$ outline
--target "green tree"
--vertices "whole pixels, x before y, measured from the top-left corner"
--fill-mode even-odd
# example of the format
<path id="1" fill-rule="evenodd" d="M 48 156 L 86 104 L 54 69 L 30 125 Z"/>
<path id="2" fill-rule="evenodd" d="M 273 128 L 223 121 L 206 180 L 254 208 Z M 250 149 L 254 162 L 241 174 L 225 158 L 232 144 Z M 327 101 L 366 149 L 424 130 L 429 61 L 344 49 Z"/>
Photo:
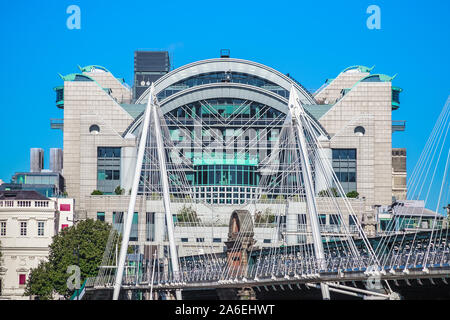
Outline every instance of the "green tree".
<path id="1" fill-rule="evenodd" d="M 339 196 L 338 192 L 336 188 L 333 187 L 328 189 L 320 191 L 318 194 L 319 197 L 339 197 Z"/>
<path id="2" fill-rule="evenodd" d="M 93 195 L 103 195 L 103 192 L 99 190 L 95 190 L 90 194 Z"/>
<path id="3" fill-rule="evenodd" d="M 359 194 L 357 191 L 351 191 L 346 194 L 347 198 L 358 198 Z"/>
<path id="4" fill-rule="evenodd" d="M 190 205 L 189 207 L 185 206 L 184 205 L 177 214 L 177 221 L 180 222 L 192 222 L 197 223 L 201 221 L 199 217 L 198 218 L 197 213 Z"/>
<path id="5" fill-rule="evenodd" d="M 80 222 L 71 227 L 63 229 L 60 233 L 53 237 L 53 241 L 49 248 L 49 255 L 48 262 L 40 265 L 32 271 L 26 286 L 26 295 L 34 295 L 41 299 L 51 299 L 51 293 L 57 293 L 62 295 L 68 299 L 74 291 L 67 288 L 67 279 L 72 275 L 66 272 L 69 265 L 74 265 L 79 266 L 81 275 L 80 280 L 82 284 L 86 278 L 96 276 L 105 250 L 108 237 L 112 227 L 105 222 L 89 219 Z"/>
<path id="6" fill-rule="evenodd" d="M 120 185 L 116 187 L 114 191 L 116 195 L 122 195 L 124 193 L 124 189 L 120 187 Z"/>
<path id="7" fill-rule="evenodd" d="M 153 192 L 151 195 L 151 200 L 159 200 L 161 198 L 159 194 L 160 193 Z"/>
<path id="8" fill-rule="evenodd" d="M 260 200 L 267 200 L 268 198 L 269 197 L 265 194 L 263 194 L 260 196 Z"/>
<path id="9" fill-rule="evenodd" d="M 53 297 L 54 289 L 51 281 L 49 281 L 52 277 L 51 264 L 48 262 L 41 261 L 37 268 L 32 269 L 28 278 L 25 289 L 25 295 L 29 296 L 34 295 L 40 300 L 51 300 Z"/>
<path id="10" fill-rule="evenodd" d="M 270 208 L 267 208 L 263 213 L 260 211 L 256 212 L 255 215 L 255 223 L 260 224 L 267 223 L 271 223 L 275 222 L 275 216 L 272 212 Z"/>

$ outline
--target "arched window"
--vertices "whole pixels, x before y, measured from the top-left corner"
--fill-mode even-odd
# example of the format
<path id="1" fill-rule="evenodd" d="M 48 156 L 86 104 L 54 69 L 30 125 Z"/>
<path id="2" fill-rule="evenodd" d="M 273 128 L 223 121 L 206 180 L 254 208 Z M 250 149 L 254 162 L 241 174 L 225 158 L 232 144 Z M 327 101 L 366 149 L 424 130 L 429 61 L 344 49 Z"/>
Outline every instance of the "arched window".
<path id="1" fill-rule="evenodd" d="M 92 134 L 98 134 L 100 131 L 100 129 L 98 125 L 94 124 L 89 127 L 89 132 Z"/>
<path id="2" fill-rule="evenodd" d="M 359 136 L 363 136 L 365 134 L 365 130 L 364 127 L 360 126 L 356 126 L 358 127 L 355 127 L 354 131 L 355 135 Z"/>

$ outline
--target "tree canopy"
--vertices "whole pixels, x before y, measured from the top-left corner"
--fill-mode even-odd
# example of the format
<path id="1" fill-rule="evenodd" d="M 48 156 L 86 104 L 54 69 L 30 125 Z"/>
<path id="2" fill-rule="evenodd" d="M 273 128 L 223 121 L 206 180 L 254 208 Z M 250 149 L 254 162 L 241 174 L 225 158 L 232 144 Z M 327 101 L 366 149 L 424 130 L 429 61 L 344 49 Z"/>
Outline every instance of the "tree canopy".
<path id="1" fill-rule="evenodd" d="M 339 197 L 339 194 L 336 188 L 332 187 L 333 188 L 326 189 L 319 192 L 318 195 L 320 197 Z"/>
<path id="2" fill-rule="evenodd" d="M 346 194 L 347 198 L 358 198 L 359 194 L 357 191 L 351 191 Z"/>
<path id="3" fill-rule="evenodd" d="M 72 275 L 66 271 L 69 265 L 75 265 L 80 267 L 80 280 L 82 284 L 86 278 L 96 276 L 102 260 L 103 255 L 112 226 L 101 221 L 96 221 L 89 219 L 80 222 L 73 226 L 63 229 L 60 233 L 53 237 L 53 241 L 49 248 L 49 256 L 47 262 L 41 262 L 37 268 L 32 269 L 26 285 L 25 295 L 34 295 L 41 299 L 51 299 L 54 292 L 68 298 L 74 291 L 67 288 L 67 279 Z"/>
<path id="4" fill-rule="evenodd" d="M 197 212 L 190 206 L 183 206 L 177 214 L 176 216 L 178 222 L 186 222 L 197 223 L 201 221 L 199 217 L 197 216 Z"/>
<path id="5" fill-rule="evenodd" d="M 254 219 L 256 224 L 273 223 L 275 222 L 275 216 L 272 212 L 270 208 L 267 208 L 263 213 L 260 211 L 256 212 L 255 215 Z"/>

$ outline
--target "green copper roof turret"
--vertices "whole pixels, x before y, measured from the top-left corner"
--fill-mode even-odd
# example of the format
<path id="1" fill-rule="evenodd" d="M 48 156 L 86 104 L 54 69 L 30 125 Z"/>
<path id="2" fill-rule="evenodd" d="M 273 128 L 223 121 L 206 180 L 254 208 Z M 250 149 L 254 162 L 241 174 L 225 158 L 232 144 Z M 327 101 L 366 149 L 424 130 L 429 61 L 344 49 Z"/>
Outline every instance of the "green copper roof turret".
<path id="1" fill-rule="evenodd" d="M 371 68 L 364 66 L 360 65 L 357 65 L 349 67 L 342 71 L 342 73 L 346 72 L 346 71 L 354 69 L 358 69 L 360 72 L 365 73 L 370 73 L 373 69 L 376 66 L 372 66 Z"/>

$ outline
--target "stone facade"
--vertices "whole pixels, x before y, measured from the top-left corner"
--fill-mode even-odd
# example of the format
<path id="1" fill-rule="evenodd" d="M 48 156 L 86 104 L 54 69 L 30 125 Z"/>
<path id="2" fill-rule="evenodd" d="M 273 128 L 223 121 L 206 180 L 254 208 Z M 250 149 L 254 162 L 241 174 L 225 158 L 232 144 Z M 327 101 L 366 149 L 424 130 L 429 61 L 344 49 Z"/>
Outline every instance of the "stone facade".
<path id="1" fill-rule="evenodd" d="M 6 200 L 0 196 L 0 237 L 2 256 L 0 265 L 1 291 L 0 299 L 30 299 L 24 296 L 25 284 L 31 270 L 37 267 L 39 262 L 47 260 L 49 252 L 49 246 L 55 233 L 55 227 L 54 223 L 57 212 L 56 201 L 42 197 L 37 197 L 37 200 L 28 197 L 22 201 L 19 196 L 13 200 Z M 32 191 L 21 191 L 24 192 L 34 192 Z"/>

